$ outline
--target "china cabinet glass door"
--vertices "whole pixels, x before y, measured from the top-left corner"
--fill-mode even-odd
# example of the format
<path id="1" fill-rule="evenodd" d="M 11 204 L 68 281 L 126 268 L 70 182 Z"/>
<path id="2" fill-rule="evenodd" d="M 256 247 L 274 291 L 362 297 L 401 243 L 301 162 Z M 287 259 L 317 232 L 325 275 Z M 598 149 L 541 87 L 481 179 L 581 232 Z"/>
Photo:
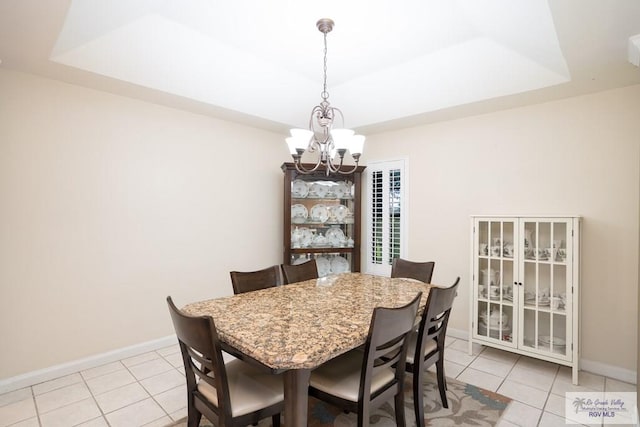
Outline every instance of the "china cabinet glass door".
<path id="1" fill-rule="evenodd" d="M 558 219 L 529 219 L 525 218 L 520 221 L 520 235 L 524 237 L 519 249 L 520 267 L 520 278 L 518 285 L 523 303 L 520 306 L 520 317 L 519 346 L 535 353 L 545 354 L 567 359 L 571 358 L 572 282 L 571 253 L 572 229 L 570 220 Z"/>
<path id="2" fill-rule="evenodd" d="M 360 207 L 361 175 L 364 167 L 360 165 L 354 173 L 347 175 L 326 175 L 324 171 L 308 174 L 299 173 L 292 163 L 286 163 L 281 166 L 284 173 L 284 218 L 283 263 L 293 265 L 303 263 L 312 259 L 316 260 L 319 276 L 360 271 Z"/>
<path id="3" fill-rule="evenodd" d="M 513 328 L 517 324 L 516 317 L 519 312 L 513 308 L 517 306 L 519 294 L 514 286 L 516 270 L 514 262 L 518 240 L 516 224 L 515 220 L 501 219 L 482 219 L 475 222 L 475 238 L 476 267 L 474 272 L 476 285 L 474 290 L 477 296 L 473 314 L 475 321 L 475 334 L 485 339 L 497 341 L 506 346 L 516 346 Z"/>

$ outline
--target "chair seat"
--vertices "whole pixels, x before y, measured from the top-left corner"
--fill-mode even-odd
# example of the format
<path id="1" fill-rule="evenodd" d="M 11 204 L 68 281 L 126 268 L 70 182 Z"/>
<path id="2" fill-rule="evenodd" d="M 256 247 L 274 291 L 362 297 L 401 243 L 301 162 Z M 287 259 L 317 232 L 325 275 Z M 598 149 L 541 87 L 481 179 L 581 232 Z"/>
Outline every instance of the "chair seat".
<path id="1" fill-rule="evenodd" d="M 259 369 L 239 360 L 233 360 L 225 365 L 228 380 L 231 405 L 231 412 L 233 417 L 250 413 L 280 402 L 284 400 L 284 389 L 281 375 L 275 375 Z M 204 381 L 199 381 L 197 388 L 213 405 L 218 406 L 218 402 L 216 389 Z"/>
<path id="2" fill-rule="evenodd" d="M 314 388 L 349 401 L 357 402 L 358 398 L 363 360 L 364 351 L 352 350 L 329 361 L 312 371 L 310 379 L 310 383 Z M 373 393 L 394 379 L 395 373 L 393 369 L 389 368 L 384 368 L 374 372 L 371 382 L 371 393 Z"/>
<path id="3" fill-rule="evenodd" d="M 416 348 L 417 338 L 417 334 L 412 334 L 408 344 L 407 356 L 406 363 L 414 365 L 414 359 Z M 435 339 L 429 339 L 425 346 L 425 350 L 423 354 L 423 357 L 437 349 L 437 343 Z"/>

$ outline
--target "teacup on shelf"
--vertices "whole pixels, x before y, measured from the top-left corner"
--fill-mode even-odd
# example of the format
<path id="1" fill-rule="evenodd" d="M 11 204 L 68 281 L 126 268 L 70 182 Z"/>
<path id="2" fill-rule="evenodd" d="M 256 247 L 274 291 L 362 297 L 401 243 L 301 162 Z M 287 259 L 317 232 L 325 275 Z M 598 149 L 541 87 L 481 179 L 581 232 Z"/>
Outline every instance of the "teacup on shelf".
<path id="1" fill-rule="evenodd" d="M 549 256 L 548 254 L 548 250 L 545 248 L 535 248 L 534 251 L 535 255 L 537 260 L 548 260 Z"/>
<path id="2" fill-rule="evenodd" d="M 504 256 L 507 257 L 513 257 L 514 255 L 514 248 L 513 244 L 509 243 L 505 243 L 503 250 Z"/>
<path id="3" fill-rule="evenodd" d="M 566 260 L 566 249 L 564 248 L 558 248 L 557 250 L 556 261 L 563 262 Z"/>
<path id="4" fill-rule="evenodd" d="M 483 256 L 487 256 L 488 254 L 488 244 L 486 243 L 480 243 L 479 246 L 479 255 Z"/>

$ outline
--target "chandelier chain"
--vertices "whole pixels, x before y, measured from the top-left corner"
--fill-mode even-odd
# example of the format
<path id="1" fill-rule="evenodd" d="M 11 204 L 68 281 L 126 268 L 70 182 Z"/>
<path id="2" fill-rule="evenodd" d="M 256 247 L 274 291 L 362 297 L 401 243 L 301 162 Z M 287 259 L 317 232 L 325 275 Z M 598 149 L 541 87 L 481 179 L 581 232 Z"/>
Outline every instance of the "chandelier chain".
<path id="1" fill-rule="evenodd" d="M 324 59 L 323 70 L 324 74 L 323 85 L 323 91 L 321 95 L 322 99 L 325 101 L 328 99 L 329 95 L 327 89 L 327 34 L 328 33 L 324 32 Z"/>

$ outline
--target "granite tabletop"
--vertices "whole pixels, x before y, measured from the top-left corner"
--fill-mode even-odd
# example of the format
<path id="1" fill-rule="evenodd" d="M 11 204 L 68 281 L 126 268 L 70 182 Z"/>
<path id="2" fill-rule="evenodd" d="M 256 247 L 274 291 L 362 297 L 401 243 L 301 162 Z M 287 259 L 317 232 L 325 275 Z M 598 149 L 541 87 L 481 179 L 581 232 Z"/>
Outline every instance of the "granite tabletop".
<path id="1" fill-rule="evenodd" d="M 236 349 L 275 370 L 312 369 L 332 358 L 365 343 L 374 307 L 397 307 L 407 304 L 421 291 L 420 313 L 426 302 L 430 285 L 410 279 L 389 278 L 358 273 L 344 273 L 344 274 L 220 298 L 192 303 L 183 307 L 183 311 L 191 315 L 209 315 L 213 317 L 220 339 Z"/>

